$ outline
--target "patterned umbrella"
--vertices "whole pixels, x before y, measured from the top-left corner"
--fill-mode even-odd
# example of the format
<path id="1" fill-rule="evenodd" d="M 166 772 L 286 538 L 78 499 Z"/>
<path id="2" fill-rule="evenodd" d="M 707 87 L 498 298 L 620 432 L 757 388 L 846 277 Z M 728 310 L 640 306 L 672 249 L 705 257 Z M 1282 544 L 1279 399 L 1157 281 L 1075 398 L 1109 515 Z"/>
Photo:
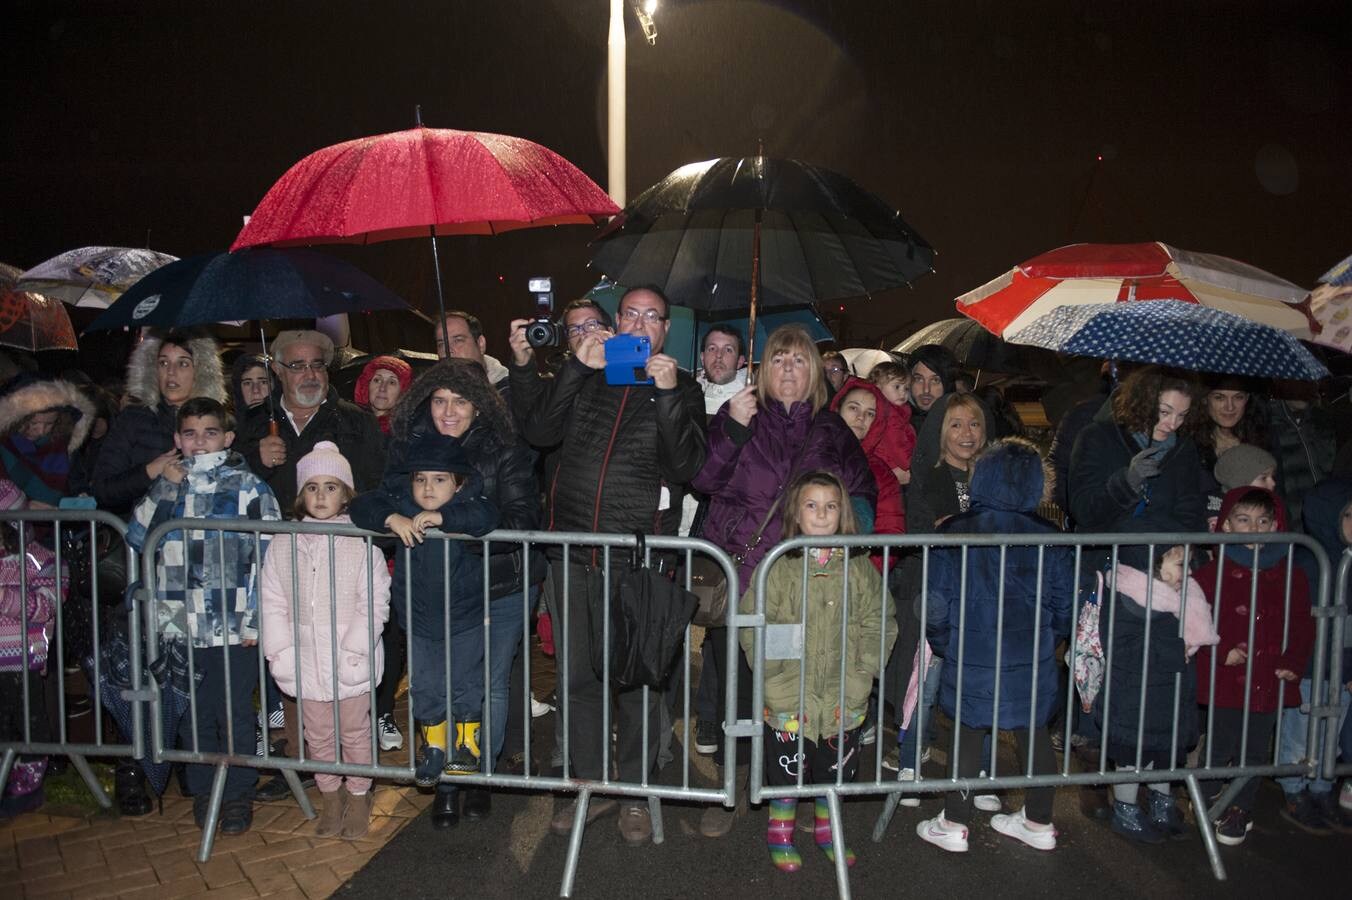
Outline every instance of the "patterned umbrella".
<path id="1" fill-rule="evenodd" d="M 1076 355 L 1154 363 L 1192 371 L 1299 380 L 1317 380 L 1329 375 L 1328 371 L 1298 340 L 1282 330 L 1221 310 L 1169 300 L 1105 303 L 1065 306 L 1052 310 L 1007 338 L 1011 341 Z"/>
<path id="2" fill-rule="evenodd" d="M 15 285 L 21 272 L 15 267 L 0 263 L 0 345 L 12 347 L 33 352 L 56 349 L 73 350 L 79 349 L 69 315 L 60 301 L 43 295 L 16 289 Z"/>
<path id="3" fill-rule="evenodd" d="M 1312 314 L 1323 328 L 1313 341 L 1347 353 L 1352 353 L 1352 256 L 1348 256 L 1319 279 L 1321 283 L 1310 295 Z"/>
<path id="4" fill-rule="evenodd" d="M 1248 264 L 1220 256 L 1182 250 L 1157 242 L 1134 244 L 1079 244 L 1058 248 L 1019 265 L 1007 273 L 957 299 L 957 310 L 1006 340 L 1047 313 L 1068 306 L 1167 299 L 1219 309 L 1286 331 L 1298 339 L 1310 340 L 1318 327 L 1312 319 L 1305 289 Z"/>
<path id="5" fill-rule="evenodd" d="M 137 281 L 165 264 L 175 261 L 178 257 L 146 249 L 98 246 L 89 246 L 64 252 L 23 273 L 19 278 L 18 289 L 46 295 L 77 307 L 105 309 Z"/>

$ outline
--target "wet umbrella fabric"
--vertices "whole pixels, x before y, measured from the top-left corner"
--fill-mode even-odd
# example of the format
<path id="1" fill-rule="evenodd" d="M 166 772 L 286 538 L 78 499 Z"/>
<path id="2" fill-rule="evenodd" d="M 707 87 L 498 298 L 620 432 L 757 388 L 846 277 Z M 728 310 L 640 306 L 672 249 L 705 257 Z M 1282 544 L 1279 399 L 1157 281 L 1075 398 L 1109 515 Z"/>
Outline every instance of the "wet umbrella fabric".
<path id="1" fill-rule="evenodd" d="M 1314 381 L 1327 376 L 1329 371 L 1296 339 L 1284 331 L 1214 308 L 1165 300 L 1063 306 L 1052 310 L 1008 337 L 1011 342 L 1028 344 L 1069 354 L 1158 364 L 1192 371 Z"/>
<path id="2" fill-rule="evenodd" d="M 20 272 L 17 268 L 0 263 L 0 345 L 35 352 L 47 350 L 78 350 L 75 333 L 68 312 L 58 299 L 15 288 Z"/>
<path id="3" fill-rule="evenodd" d="M 100 246 L 88 246 L 66 251 L 22 273 L 19 280 L 18 288 L 54 297 L 74 307 L 105 309 L 136 282 L 162 266 L 177 260 L 175 256 L 147 249 Z"/>
<path id="4" fill-rule="evenodd" d="M 149 326 L 184 326 L 226 321 L 318 317 L 375 310 L 406 309 L 408 304 L 371 277 L 343 260 L 310 250 L 261 248 L 233 253 L 206 254 L 172 262 L 145 277 L 102 313 L 86 330 Z"/>
<path id="5" fill-rule="evenodd" d="M 1027 348 L 1011 344 L 999 338 L 970 318 L 960 317 L 939 321 L 920 329 L 893 348 L 894 353 L 910 354 L 922 345 L 933 344 L 942 346 L 952 352 L 962 367 L 969 369 L 1010 373 L 1025 372 L 1030 368 Z"/>
<path id="6" fill-rule="evenodd" d="M 702 311 L 784 306 L 863 296 L 906 285 L 931 271 L 935 251 L 888 203 L 839 174 L 803 161 L 759 157 L 714 159 L 682 166 L 642 193 L 594 240 L 593 268 L 623 284 L 660 286 L 673 303 Z M 753 301 L 753 267 L 759 264 L 759 284 Z M 759 216 L 760 253 L 754 253 L 755 228 Z"/>
<path id="7" fill-rule="evenodd" d="M 1348 256 L 1321 277 L 1319 286 L 1314 289 L 1310 296 L 1312 314 L 1323 329 L 1314 338 L 1314 342 L 1348 353 L 1352 353 L 1352 256 Z"/>

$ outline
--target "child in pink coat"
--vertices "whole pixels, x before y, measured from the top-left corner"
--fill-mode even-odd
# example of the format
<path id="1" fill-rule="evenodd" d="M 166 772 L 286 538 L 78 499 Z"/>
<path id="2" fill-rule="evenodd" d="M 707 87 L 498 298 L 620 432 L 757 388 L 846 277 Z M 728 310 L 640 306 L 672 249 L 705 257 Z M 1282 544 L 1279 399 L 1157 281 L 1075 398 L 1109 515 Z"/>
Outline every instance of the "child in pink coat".
<path id="1" fill-rule="evenodd" d="M 370 764 L 372 760 L 371 693 L 384 671 L 380 635 L 389 614 L 390 576 L 382 552 L 358 537 L 302 534 L 294 536 L 277 535 L 268 550 L 261 575 L 262 648 L 279 689 L 299 700 L 309 759 L 317 761 L 335 761 L 335 744 L 341 743 L 341 759 L 345 763 Z M 346 512 L 355 492 L 351 466 L 332 442 L 322 441 L 297 462 L 298 493 L 294 513 L 306 522 L 352 523 Z M 348 776 L 344 776 L 315 774 L 324 801 L 315 835 L 357 838 L 367 833 L 372 806 L 371 778 Z M 335 735 L 335 703 L 340 727 Z"/>

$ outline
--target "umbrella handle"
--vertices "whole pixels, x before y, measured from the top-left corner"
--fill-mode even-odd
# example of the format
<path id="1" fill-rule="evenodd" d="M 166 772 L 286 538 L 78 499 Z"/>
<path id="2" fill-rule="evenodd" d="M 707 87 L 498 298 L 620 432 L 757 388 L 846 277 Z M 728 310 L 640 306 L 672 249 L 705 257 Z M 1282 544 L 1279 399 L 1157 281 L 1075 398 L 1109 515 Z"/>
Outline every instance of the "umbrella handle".
<path id="1" fill-rule="evenodd" d="M 279 433 L 278 422 L 274 419 L 270 419 L 269 424 L 269 437 L 278 437 Z"/>

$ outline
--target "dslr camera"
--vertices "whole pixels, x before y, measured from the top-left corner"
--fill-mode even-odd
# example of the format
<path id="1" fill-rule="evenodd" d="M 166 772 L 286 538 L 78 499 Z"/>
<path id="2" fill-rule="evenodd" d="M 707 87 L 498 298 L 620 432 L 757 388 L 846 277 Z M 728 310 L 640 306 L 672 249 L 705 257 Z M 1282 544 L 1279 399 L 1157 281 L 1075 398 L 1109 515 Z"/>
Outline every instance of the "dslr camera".
<path id="1" fill-rule="evenodd" d="M 528 343 L 531 347 L 536 349 L 562 344 L 562 330 L 555 322 L 553 316 L 553 302 L 552 281 L 551 277 L 531 277 L 528 282 L 528 289 L 535 296 L 536 304 L 535 317 L 526 325 L 525 332 Z"/>

